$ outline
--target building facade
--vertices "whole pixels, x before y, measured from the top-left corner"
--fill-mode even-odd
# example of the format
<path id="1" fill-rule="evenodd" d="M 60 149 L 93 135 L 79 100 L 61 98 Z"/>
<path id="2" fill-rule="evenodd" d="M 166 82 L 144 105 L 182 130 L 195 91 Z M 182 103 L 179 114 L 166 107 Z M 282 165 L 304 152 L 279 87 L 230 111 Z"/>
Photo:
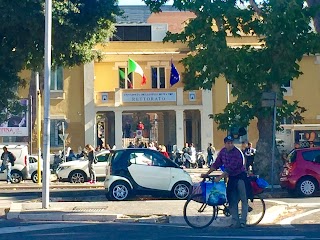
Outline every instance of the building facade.
<path id="1" fill-rule="evenodd" d="M 211 90 L 183 91 L 183 66 L 179 61 L 188 55 L 189 50 L 185 44 L 179 43 L 162 43 L 166 31 L 179 32 L 189 18 L 194 17 L 192 13 L 180 13 L 167 6 L 160 14 L 151 14 L 146 6 L 127 6 L 123 8 L 129 18 L 118 19 L 116 34 L 108 43 L 95 47 L 103 53 L 103 59 L 99 62 L 95 61 L 70 69 L 53 69 L 50 112 L 51 124 L 51 148 L 53 152 L 63 146 L 61 138 L 61 121 L 66 123 L 67 145 L 76 151 L 88 143 L 96 146 L 100 137 L 105 143 L 118 148 L 125 147 L 132 141 L 138 140 L 147 142 L 152 141 L 169 146 L 176 145 L 180 149 L 184 146 L 185 142 L 194 143 L 198 150 L 205 150 L 209 142 L 213 143 L 219 150 L 223 144 L 222 140 L 226 133 L 218 130 L 217 126 L 208 115 L 222 112 L 227 103 L 228 94 L 226 81 L 222 78 L 217 79 Z M 320 93 L 320 64 L 319 56 L 305 56 L 300 64 L 303 75 L 288 84 L 285 98 L 289 101 L 300 101 L 300 105 L 308 108 L 304 115 L 306 124 L 320 124 L 320 109 L 315 99 Z M 141 85 L 141 76 L 136 73 L 128 74 L 128 61 L 129 57 L 139 64 L 147 78 L 146 84 Z M 232 46 L 251 45 L 258 45 L 256 38 L 251 36 L 244 36 L 240 38 L 230 38 L 228 43 Z M 254 143 L 259 139 L 255 119 L 248 128 L 248 134 L 242 140 L 248 140 Z M 176 85 L 170 86 L 170 79 L 171 61 L 181 75 L 181 79 Z M 30 84 L 20 91 L 22 98 L 28 98 Z M 32 82 L 30 71 L 21 73 L 27 81 Z M 137 126 L 141 121 L 145 128 L 140 131 Z"/>

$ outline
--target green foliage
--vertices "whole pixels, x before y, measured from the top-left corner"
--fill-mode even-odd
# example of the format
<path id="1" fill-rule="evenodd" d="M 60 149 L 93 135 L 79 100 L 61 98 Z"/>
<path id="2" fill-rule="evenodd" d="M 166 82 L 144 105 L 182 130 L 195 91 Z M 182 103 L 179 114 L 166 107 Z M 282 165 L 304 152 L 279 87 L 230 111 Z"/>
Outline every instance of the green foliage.
<path id="1" fill-rule="evenodd" d="M 302 74 L 299 63 L 304 55 L 319 53 L 320 47 L 319 34 L 315 33 L 310 26 L 311 21 L 318 11 L 318 6 L 307 7 L 304 0 L 294 0 L 290 1 L 276 0 L 262 1 L 257 11 L 256 5 L 250 5 L 250 1 L 246 0 L 241 1 L 243 5 L 235 0 L 197 0 L 174 0 L 174 6 L 180 10 L 192 11 L 197 17 L 192 19 L 181 33 L 173 34 L 169 32 L 164 40 L 174 42 L 181 41 L 187 43 L 192 53 L 182 60 L 185 70 L 183 77 L 186 90 L 195 89 L 211 89 L 217 78 L 224 77 L 232 86 L 231 94 L 237 98 L 234 102 L 227 105 L 223 112 L 211 117 L 219 124 L 219 128 L 226 130 L 232 125 L 237 124 L 246 127 L 255 116 L 259 119 L 272 115 L 272 109 L 261 107 L 262 92 L 276 91 L 279 99 L 283 99 L 283 94 L 286 90 L 280 86 L 297 78 Z M 301 113 L 305 111 L 297 102 L 290 104 L 283 100 L 283 105 L 278 112 L 278 118 L 288 117 L 296 124 L 303 120 Z M 243 34 L 256 37 L 259 41 L 257 45 L 228 46 L 227 41 L 240 38 Z M 161 6 L 165 1 L 150 1 L 146 1 L 152 11 L 160 11 Z"/>
<path id="2" fill-rule="evenodd" d="M 45 4 L 45 0 L 28 0 L 22 1 L 0 0 L 0 19 L 1 23 L 0 28 L 1 45 L 0 54 L 0 83 L 2 87 L 0 91 L 0 110 L 5 108 L 8 104 L 7 100 L 18 98 L 17 93 L 17 87 L 23 83 L 17 74 L 25 68 L 40 72 L 43 69 L 44 61 L 45 13 L 44 15 Z M 53 65 L 69 67 L 91 61 L 96 57 L 100 57 L 99 52 L 93 50 L 98 43 L 105 43 L 111 35 L 114 29 L 115 17 L 121 13 L 116 0 L 53 0 L 52 23 L 52 59 Z"/>

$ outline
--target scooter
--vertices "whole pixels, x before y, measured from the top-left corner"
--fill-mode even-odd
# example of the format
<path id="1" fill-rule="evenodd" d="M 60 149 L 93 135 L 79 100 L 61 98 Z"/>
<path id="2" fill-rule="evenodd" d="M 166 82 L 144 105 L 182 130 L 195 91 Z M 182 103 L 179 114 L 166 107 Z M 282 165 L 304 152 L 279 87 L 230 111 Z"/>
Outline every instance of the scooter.
<path id="1" fill-rule="evenodd" d="M 195 158 L 194 161 L 188 153 L 184 153 L 183 156 L 183 162 L 185 167 L 188 168 L 197 168 L 198 166 L 197 161 Z"/>
<path id="2" fill-rule="evenodd" d="M 203 168 L 203 167 L 205 164 L 205 158 L 203 153 L 201 152 L 197 152 L 197 162 L 198 168 Z"/>

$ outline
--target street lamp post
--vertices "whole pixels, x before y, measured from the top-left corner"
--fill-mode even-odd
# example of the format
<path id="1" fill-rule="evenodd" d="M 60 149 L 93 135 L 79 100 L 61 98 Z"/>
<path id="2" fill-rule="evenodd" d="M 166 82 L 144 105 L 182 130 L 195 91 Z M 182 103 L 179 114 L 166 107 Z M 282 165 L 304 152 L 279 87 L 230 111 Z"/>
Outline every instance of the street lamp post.
<path id="1" fill-rule="evenodd" d="M 50 93 L 51 71 L 51 47 L 52 25 L 52 0 L 46 0 L 45 3 L 45 51 L 44 70 L 45 74 L 44 83 L 44 126 L 43 143 L 43 147 L 44 163 L 43 170 L 44 176 L 43 175 L 42 197 L 42 208 L 49 208 L 49 189 L 50 167 Z"/>

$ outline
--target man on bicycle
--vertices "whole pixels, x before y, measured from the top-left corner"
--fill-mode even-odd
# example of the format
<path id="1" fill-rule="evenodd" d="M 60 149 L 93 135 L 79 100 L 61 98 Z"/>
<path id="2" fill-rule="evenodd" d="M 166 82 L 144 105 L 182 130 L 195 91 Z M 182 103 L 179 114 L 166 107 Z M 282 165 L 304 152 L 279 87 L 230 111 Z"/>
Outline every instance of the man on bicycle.
<path id="1" fill-rule="evenodd" d="M 217 182 L 223 178 L 228 177 L 227 192 L 227 198 L 229 203 L 230 211 L 232 218 L 232 222 L 230 226 L 235 228 L 239 227 L 243 228 L 246 227 L 247 216 L 248 212 L 248 201 L 246 189 L 247 182 L 247 175 L 245 165 L 244 155 L 240 149 L 234 146 L 233 142 L 234 140 L 232 136 L 226 136 L 224 140 L 225 147 L 221 149 L 215 161 L 210 168 L 206 174 L 201 174 L 201 177 L 205 177 L 223 165 L 224 167 L 224 171 L 221 175 L 216 177 L 215 180 Z M 241 219 L 239 219 L 239 213 L 238 204 L 240 199 L 241 201 Z"/>

